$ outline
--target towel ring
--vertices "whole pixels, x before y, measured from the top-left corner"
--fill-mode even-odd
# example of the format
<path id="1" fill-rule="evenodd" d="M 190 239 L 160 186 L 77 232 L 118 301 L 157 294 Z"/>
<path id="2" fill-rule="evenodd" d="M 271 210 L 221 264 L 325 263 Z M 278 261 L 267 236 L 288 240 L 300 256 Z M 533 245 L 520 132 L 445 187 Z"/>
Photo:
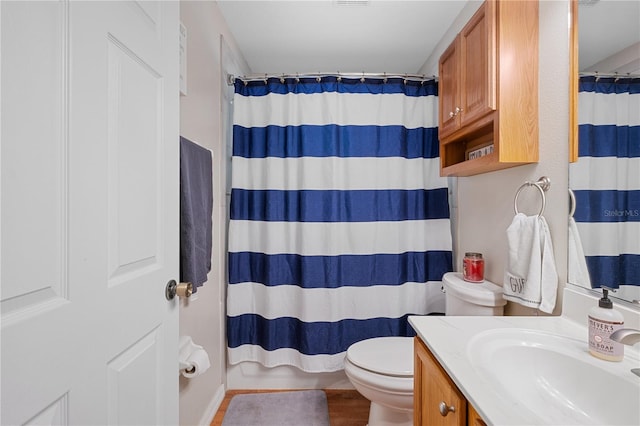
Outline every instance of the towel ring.
<path id="1" fill-rule="evenodd" d="M 570 203 L 569 212 L 569 216 L 573 218 L 576 208 L 576 202 L 575 193 L 569 188 L 568 193 L 569 191 L 569 205 Z"/>
<path id="2" fill-rule="evenodd" d="M 550 186 L 550 180 L 547 176 L 542 176 L 538 181 L 534 182 L 528 181 L 521 185 L 516 193 L 514 201 L 514 210 L 516 214 L 519 214 L 517 203 L 518 197 L 522 190 L 527 187 L 531 186 L 535 186 L 539 190 L 541 197 L 541 207 L 539 212 L 537 216 L 540 217 L 543 213 L 545 209 L 546 205 L 546 198 L 544 192 L 548 190 Z"/>

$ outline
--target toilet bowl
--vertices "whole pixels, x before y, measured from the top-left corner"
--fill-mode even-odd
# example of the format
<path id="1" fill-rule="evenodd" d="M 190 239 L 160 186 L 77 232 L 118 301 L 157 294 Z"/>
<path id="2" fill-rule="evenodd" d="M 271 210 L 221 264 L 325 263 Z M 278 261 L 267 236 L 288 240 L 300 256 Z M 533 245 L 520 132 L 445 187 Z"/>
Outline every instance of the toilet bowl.
<path id="1" fill-rule="evenodd" d="M 348 348 L 345 360 L 345 373 L 357 391 L 371 401 L 368 426 L 411 426 L 413 422 L 413 337 L 377 337 L 355 343 Z M 461 274 L 452 272 L 443 275 L 443 284 L 445 292 L 445 305 L 446 315 L 497 316 L 502 315 L 506 302 L 502 296 L 502 288 L 486 280 L 482 283 L 472 283 L 464 281 Z"/>
<path id="2" fill-rule="evenodd" d="M 396 425 L 411 425 L 413 417 L 413 337 L 378 337 L 357 342 L 348 348 L 345 360 L 345 373 L 358 392 L 371 401 L 369 420 L 369 426 Z"/>

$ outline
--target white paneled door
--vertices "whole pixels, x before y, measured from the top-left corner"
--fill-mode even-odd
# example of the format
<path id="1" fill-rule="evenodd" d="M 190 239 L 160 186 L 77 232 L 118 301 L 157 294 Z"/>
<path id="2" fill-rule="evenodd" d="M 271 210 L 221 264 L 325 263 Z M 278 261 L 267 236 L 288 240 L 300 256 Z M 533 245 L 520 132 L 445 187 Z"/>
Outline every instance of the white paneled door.
<path id="1" fill-rule="evenodd" d="M 166 282 L 178 276 L 179 97 L 178 76 L 179 4 L 167 1 L 44 1 L 1 1 L 0 6 L 1 28 L 1 310 L 1 424 L 149 425 L 178 424 L 178 301 L 165 299 Z"/>

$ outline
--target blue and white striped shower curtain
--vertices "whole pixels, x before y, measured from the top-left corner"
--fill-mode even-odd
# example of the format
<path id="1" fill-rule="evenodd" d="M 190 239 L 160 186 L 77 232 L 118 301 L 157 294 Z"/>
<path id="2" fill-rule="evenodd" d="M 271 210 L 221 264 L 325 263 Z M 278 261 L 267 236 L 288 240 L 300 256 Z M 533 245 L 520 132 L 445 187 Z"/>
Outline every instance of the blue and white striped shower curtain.
<path id="1" fill-rule="evenodd" d="M 378 336 L 413 335 L 406 316 L 430 313 L 439 294 L 441 277 L 452 268 L 450 221 L 446 179 L 439 176 L 437 125 L 437 83 L 429 82 L 323 77 L 319 83 L 315 78 L 257 81 L 235 81 L 231 203 L 229 233 L 229 280 L 227 302 L 228 357 L 231 364 L 252 360 L 268 367 L 289 364 L 309 373 L 342 370 L 346 348 L 356 341 Z"/>
<path id="2" fill-rule="evenodd" d="M 576 207 L 574 216 L 582 243 L 592 287 L 606 286 L 616 288 L 620 285 L 640 285 L 640 78 L 611 78 L 582 76 L 579 85 L 579 156 L 578 161 L 570 164 L 570 183 L 576 197 Z"/>

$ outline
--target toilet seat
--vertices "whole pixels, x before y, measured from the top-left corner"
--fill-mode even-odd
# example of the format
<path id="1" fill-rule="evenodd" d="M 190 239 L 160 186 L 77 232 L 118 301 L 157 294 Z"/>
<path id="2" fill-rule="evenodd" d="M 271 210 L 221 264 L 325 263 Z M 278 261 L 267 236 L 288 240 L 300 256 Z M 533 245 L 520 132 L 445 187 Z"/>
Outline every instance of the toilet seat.
<path id="1" fill-rule="evenodd" d="M 356 366 L 374 373 L 396 377 L 413 377 L 413 337 L 380 337 L 365 340 L 355 343 L 348 348 L 346 356 L 349 361 Z"/>
<path id="2" fill-rule="evenodd" d="M 413 337 L 379 337 L 357 342 L 349 347 L 344 363 L 345 373 L 357 391 L 370 401 L 369 426 L 413 426 L 413 387 L 414 383 L 413 372 Z"/>

